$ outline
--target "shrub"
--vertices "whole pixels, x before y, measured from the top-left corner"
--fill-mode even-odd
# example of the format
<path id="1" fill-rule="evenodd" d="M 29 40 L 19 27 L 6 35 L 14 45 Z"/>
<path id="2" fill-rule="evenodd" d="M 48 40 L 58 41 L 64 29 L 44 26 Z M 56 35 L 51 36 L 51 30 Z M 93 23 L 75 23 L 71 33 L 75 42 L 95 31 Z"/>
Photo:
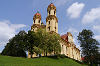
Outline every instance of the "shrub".
<path id="1" fill-rule="evenodd" d="M 57 54 L 57 56 L 56 54 L 57 58 L 65 58 L 66 57 L 65 54 Z"/>

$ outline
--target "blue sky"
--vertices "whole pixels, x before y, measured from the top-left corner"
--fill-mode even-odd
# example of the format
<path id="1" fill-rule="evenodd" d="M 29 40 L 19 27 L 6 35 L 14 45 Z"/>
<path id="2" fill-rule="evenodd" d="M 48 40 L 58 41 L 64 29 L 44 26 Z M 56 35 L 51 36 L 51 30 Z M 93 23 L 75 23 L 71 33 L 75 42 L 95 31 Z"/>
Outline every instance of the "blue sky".
<path id="1" fill-rule="evenodd" d="M 0 0 L 0 52 L 1 52 L 6 44 L 10 38 L 11 38 L 17 33 L 21 30 L 23 30 L 28 31 L 31 27 L 31 26 L 33 23 L 33 17 L 36 12 L 39 11 L 39 14 L 40 12 L 42 16 L 42 20 L 46 25 L 47 9 L 48 5 L 52 2 L 56 6 L 57 10 L 58 23 L 58 27 L 59 27 L 58 31 L 60 35 L 65 34 L 68 32 L 71 32 L 73 35 L 75 44 L 76 44 L 78 48 L 79 45 L 77 39 L 77 37 L 78 33 L 82 31 L 82 29 L 89 29 L 93 31 L 94 33 L 94 38 L 98 40 L 100 43 L 100 0 L 5 0 L 7 1 L 3 0 Z"/>

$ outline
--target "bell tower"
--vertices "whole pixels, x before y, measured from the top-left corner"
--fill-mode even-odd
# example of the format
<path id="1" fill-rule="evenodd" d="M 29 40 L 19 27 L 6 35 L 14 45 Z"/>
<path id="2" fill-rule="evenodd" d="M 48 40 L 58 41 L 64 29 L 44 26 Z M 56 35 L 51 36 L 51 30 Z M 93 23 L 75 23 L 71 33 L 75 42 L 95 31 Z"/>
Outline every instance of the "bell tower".
<path id="1" fill-rule="evenodd" d="M 31 31 L 36 31 L 41 25 L 41 15 L 38 11 L 33 17 L 33 25 L 31 27 Z"/>
<path id="2" fill-rule="evenodd" d="M 33 20 L 33 24 L 37 24 L 41 25 L 41 14 L 38 12 L 34 15 Z"/>
<path id="3" fill-rule="evenodd" d="M 48 15 L 46 19 L 46 31 L 49 32 L 54 32 L 58 33 L 58 20 L 56 16 L 56 8 L 52 2 L 48 7 L 47 10 Z"/>

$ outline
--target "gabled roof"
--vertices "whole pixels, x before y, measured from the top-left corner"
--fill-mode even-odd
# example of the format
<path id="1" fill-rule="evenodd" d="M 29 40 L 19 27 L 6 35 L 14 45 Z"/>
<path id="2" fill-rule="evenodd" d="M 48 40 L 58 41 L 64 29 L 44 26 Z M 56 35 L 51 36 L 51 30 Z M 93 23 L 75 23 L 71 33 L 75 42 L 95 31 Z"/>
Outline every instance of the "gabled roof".
<path id="1" fill-rule="evenodd" d="M 61 38 L 67 42 L 68 42 L 68 35 L 66 34 L 62 35 Z"/>

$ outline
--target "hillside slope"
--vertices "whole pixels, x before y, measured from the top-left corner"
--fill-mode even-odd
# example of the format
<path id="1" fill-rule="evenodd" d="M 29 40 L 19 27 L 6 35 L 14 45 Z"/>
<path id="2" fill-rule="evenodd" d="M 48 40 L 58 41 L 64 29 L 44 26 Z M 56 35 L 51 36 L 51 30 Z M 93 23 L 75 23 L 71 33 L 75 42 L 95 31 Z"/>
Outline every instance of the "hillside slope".
<path id="1" fill-rule="evenodd" d="M 0 54 L 0 66 L 85 66 L 83 65 L 82 65 L 70 59 L 66 58 L 55 59 L 46 57 L 36 58 L 32 59 L 24 58 L 15 57 L 5 56 L 1 56 Z"/>

